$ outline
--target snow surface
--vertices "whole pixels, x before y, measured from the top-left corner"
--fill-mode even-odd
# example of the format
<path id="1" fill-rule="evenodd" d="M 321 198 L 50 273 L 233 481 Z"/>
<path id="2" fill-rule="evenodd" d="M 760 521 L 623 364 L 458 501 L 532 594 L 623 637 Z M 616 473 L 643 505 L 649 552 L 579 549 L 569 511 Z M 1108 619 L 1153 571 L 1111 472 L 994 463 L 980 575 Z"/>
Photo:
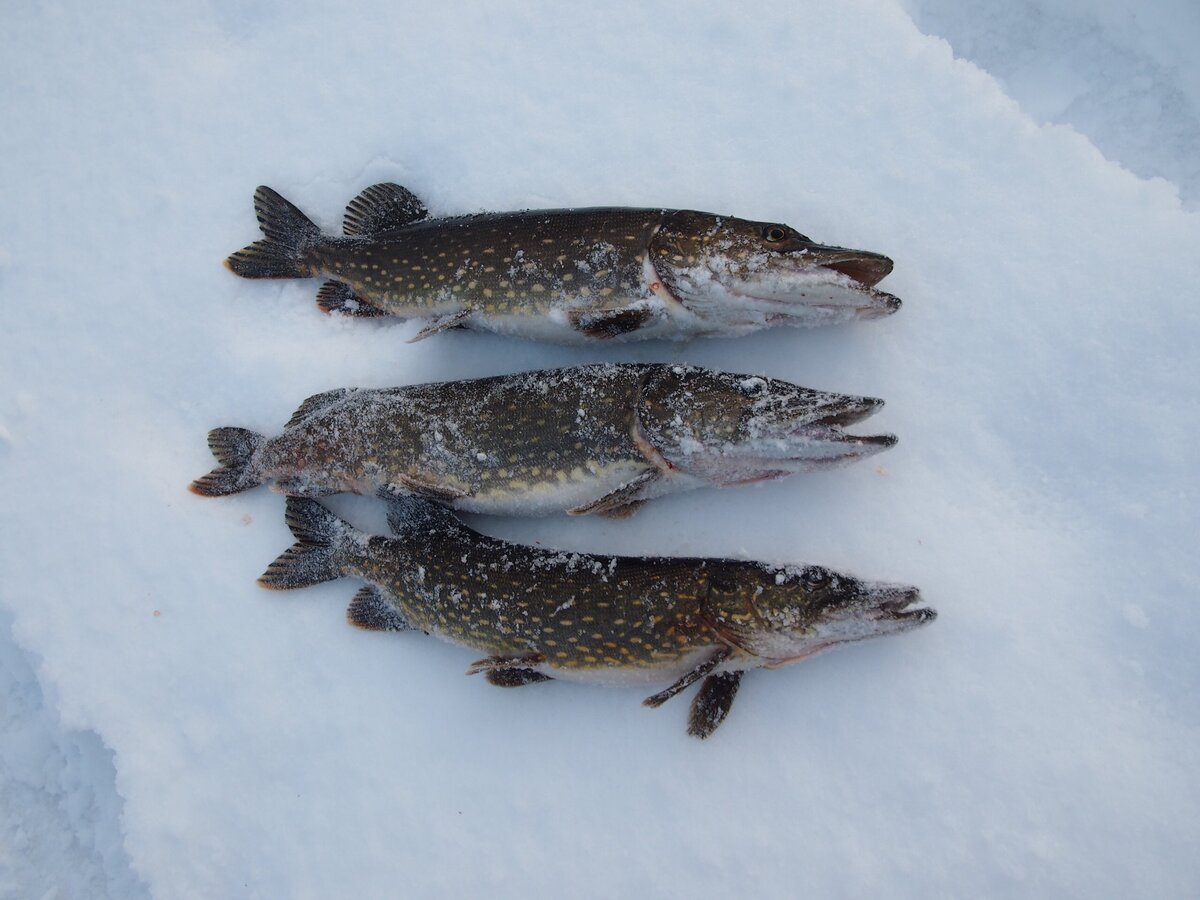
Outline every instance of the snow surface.
<path id="1" fill-rule="evenodd" d="M 730 4 L 350 6 L 185 1 L 174 5 L 16 4 L 0 42 L 3 184 L 0 212 L 0 574 L 0 602 L 11 614 L 13 642 L 1 641 L 5 733 L 0 743 L 0 888 L 11 896 L 236 897 L 613 895 L 1194 897 L 1200 893 L 1196 529 L 1200 220 L 1179 198 L 1195 198 L 1195 7 L 1027 3 L 1052 29 L 983 6 L 913 5 L 918 22 L 953 41 L 923 35 L 898 2 Z M 871 429 L 896 431 L 901 444 L 869 464 L 752 488 L 662 498 L 630 521 L 476 519 L 490 533 L 589 552 L 725 554 L 820 564 L 920 586 L 941 617 L 928 629 L 748 677 L 728 722 L 705 744 L 684 735 L 685 701 L 648 711 L 639 692 L 552 684 L 505 692 L 461 675 L 470 655 L 419 635 L 365 634 L 343 624 L 349 582 L 275 596 L 253 580 L 288 543 L 281 498 L 266 491 L 202 501 L 184 488 L 211 465 L 203 434 L 219 423 L 275 431 L 304 396 L 339 385 L 382 386 L 603 359 L 670 360 L 773 375 L 813 387 L 887 398 Z M 331 228 L 358 189 L 384 179 L 409 185 L 438 213 L 593 204 L 686 206 L 787 222 L 818 239 L 887 252 L 898 264 L 882 287 L 906 300 L 890 320 L 815 332 L 782 330 L 732 341 L 573 349 L 460 333 L 406 346 L 417 325 L 327 319 L 314 307 L 315 283 L 239 282 L 218 261 L 256 236 L 249 197 L 265 181 Z M 991 76 L 954 53 L 991 65 L 1019 44 L 1034 77 Z M 333 505 L 363 527 L 384 527 L 376 503 L 341 498 Z M 1134 58 L 1149 80 L 1118 88 Z M 1097 59 L 1072 49 L 1094 34 Z"/>

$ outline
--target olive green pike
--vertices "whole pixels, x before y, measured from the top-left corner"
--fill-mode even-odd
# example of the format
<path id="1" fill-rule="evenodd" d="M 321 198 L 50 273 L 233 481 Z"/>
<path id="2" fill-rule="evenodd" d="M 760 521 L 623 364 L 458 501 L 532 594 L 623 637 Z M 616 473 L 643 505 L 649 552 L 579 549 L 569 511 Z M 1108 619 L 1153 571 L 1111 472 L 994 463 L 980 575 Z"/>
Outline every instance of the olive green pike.
<path id="1" fill-rule="evenodd" d="M 317 297 L 322 310 L 357 316 L 386 316 L 431 318 L 414 340 L 451 328 L 468 327 L 558 342 L 740 334 L 777 324 L 826 324 L 891 314 L 901 305 L 898 299 L 873 288 L 892 268 L 891 260 L 879 254 L 818 244 L 789 226 L 684 210 L 606 207 L 491 213 L 434 220 L 418 197 L 397 184 L 378 184 L 364 190 L 347 208 L 342 237 L 327 236 L 297 208 L 265 185 L 255 193 L 255 206 L 265 238 L 229 256 L 226 265 L 246 278 L 328 278 Z"/>
<path id="2" fill-rule="evenodd" d="M 878 410 L 881 400 L 811 390 L 780 380 L 679 365 L 643 364 L 600 364 L 378 390 L 340 389 L 311 397 L 298 409 L 281 434 L 270 439 L 242 428 L 215 428 L 208 441 L 221 466 L 191 484 L 193 492 L 210 496 L 234 493 L 273 479 L 277 490 L 295 496 L 315 497 L 342 491 L 412 493 L 470 512 L 540 515 L 555 512 L 625 516 L 653 497 L 706 485 L 744 484 L 844 463 L 880 452 L 896 442 L 892 435 L 857 436 L 841 430 Z"/>
<path id="3" fill-rule="evenodd" d="M 395 537 L 362 534 L 312 499 L 288 498 L 287 521 L 298 542 L 270 566 L 259 583 L 271 589 L 293 589 L 348 576 L 367 582 L 348 607 L 348 621 L 367 630 L 419 630 L 486 655 L 467 674 L 483 673 L 494 686 L 513 687 L 554 679 L 621 685 L 672 682 L 645 702 L 655 707 L 700 679 L 705 681 L 692 707 L 689 733 L 705 738 L 725 719 L 743 673 L 751 668 L 784 666 L 841 644 L 907 631 L 933 620 L 936 612 L 920 605 L 919 591 L 907 586 L 866 582 L 816 566 L 784 566 L 728 559 L 602 556 L 549 550 L 497 540 L 468 529 L 450 510 L 417 498 L 389 499 L 389 521 Z"/>

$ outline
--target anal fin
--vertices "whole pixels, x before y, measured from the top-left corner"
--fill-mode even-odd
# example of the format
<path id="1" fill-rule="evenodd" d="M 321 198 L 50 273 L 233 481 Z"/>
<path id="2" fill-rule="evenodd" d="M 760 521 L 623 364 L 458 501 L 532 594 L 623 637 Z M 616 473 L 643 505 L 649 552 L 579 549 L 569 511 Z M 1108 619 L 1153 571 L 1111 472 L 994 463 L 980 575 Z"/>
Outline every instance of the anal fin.
<path id="1" fill-rule="evenodd" d="M 738 690 L 744 671 L 730 671 L 708 676 L 703 683 L 692 703 L 689 717 L 688 734 L 701 739 L 709 737 L 724 720 L 728 714 Z"/>
<path id="2" fill-rule="evenodd" d="M 357 317 L 374 317 L 390 315 L 386 311 L 374 306 L 357 294 L 350 285 L 334 280 L 328 280 L 318 291 L 316 298 L 318 306 L 326 313 L 336 313 Z"/>
<path id="3" fill-rule="evenodd" d="M 544 655 L 537 653 L 533 653 L 523 656 L 492 656 L 477 660 L 468 667 L 466 674 L 470 675 L 514 670 L 532 672 L 533 667 L 544 661 Z"/>
<path id="4" fill-rule="evenodd" d="M 623 518 L 633 514 L 643 500 L 642 495 L 645 489 L 662 478 L 662 472 L 656 468 L 648 468 L 634 478 L 607 494 L 591 502 L 573 507 L 566 511 L 570 515 L 600 514 Z"/>
<path id="5" fill-rule="evenodd" d="M 643 327 L 654 316 L 650 308 L 622 308 L 605 310 L 573 309 L 566 312 L 567 319 L 573 328 L 589 337 L 600 339 L 612 338 L 632 333 Z"/>
<path id="6" fill-rule="evenodd" d="M 473 315 L 473 310 L 465 309 L 454 313 L 438 317 L 424 327 L 415 335 L 406 342 L 410 343 L 417 342 L 440 332 L 465 325 L 466 321 Z"/>
<path id="7" fill-rule="evenodd" d="M 530 669 L 506 668 L 508 669 L 494 669 L 487 671 L 485 677 L 488 682 L 494 686 L 508 688 L 524 686 L 530 684 L 553 680 L 552 677 Z"/>
<path id="8" fill-rule="evenodd" d="M 398 609 L 388 601 L 380 589 L 373 585 L 366 585 L 356 593 L 347 610 L 347 619 L 352 625 L 366 630 L 381 631 L 397 631 L 412 630 L 412 626 Z"/>

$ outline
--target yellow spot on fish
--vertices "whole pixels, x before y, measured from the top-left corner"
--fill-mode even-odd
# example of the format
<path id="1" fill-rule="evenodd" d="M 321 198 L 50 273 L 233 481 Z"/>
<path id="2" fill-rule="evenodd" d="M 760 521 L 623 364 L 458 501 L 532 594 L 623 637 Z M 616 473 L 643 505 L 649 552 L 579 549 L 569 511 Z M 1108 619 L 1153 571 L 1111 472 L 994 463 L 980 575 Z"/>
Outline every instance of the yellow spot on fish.
<path id="1" fill-rule="evenodd" d="M 488 266 L 484 267 L 483 272 L 488 273 L 490 273 L 495 271 L 495 267 L 493 266 Z"/>
<path id="2" fill-rule="evenodd" d="M 574 275 L 571 273 L 567 273 L 562 276 L 562 282 L 569 282 L 574 280 Z"/>
<path id="3" fill-rule="evenodd" d="M 491 254 L 495 252 L 494 248 L 489 247 L 481 251 L 485 254 Z"/>
<path id="4" fill-rule="evenodd" d="M 531 289 L 534 293 L 541 293 L 545 291 L 544 285 L 539 284 L 534 284 Z"/>
<path id="5" fill-rule="evenodd" d="M 599 291 L 600 296 L 605 297 L 609 296 L 614 292 L 613 288 L 607 287 Z"/>
<path id="6" fill-rule="evenodd" d="M 492 297 L 493 293 L 492 289 L 486 287 L 483 291 L 484 297 Z"/>

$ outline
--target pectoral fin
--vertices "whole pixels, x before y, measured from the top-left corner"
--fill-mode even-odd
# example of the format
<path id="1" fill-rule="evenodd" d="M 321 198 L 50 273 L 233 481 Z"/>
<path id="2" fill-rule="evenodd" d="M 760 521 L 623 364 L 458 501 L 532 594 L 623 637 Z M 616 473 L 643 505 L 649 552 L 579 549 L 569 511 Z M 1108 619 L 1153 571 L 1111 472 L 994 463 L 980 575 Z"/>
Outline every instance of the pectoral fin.
<path id="1" fill-rule="evenodd" d="M 429 324 L 424 327 L 415 335 L 406 342 L 410 343 L 420 341 L 437 333 L 463 325 L 473 315 L 473 311 L 468 309 L 436 318 Z"/>
<path id="2" fill-rule="evenodd" d="M 634 513 L 642 501 L 642 495 L 647 488 L 662 478 L 662 472 L 656 468 L 648 468 L 636 477 L 607 494 L 591 502 L 570 508 L 566 511 L 570 515 L 600 514 L 623 518 Z"/>
<path id="3" fill-rule="evenodd" d="M 692 703 L 689 719 L 688 733 L 696 738 L 704 739 L 711 735 L 727 716 L 738 690 L 744 671 L 732 671 L 711 675 L 706 678 Z"/>
<path id="4" fill-rule="evenodd" d="M 730 656 L 732 652 L 729 647 L 720 647 L 702 662 L 666 689 L 645 699 L 642 704 L 651 707 L 658 707 L 677 694 L 708 674 Z"/>
<path id="5" fill-rule="evenodd" d="M 568 310 L 566 314 L 569 322 L 573 328 L 589 337 L 604 339 L 616 337 L 634 332 L 646 325 L 654 314 L 649 308 L 624 308 L 604 310 L 576 309 Z"/>
<path id="6" fill-rule="evenodd" d="M 336 488 L 314 485 L 308 480 L 300 477 L 280 478 L 270 486 L 272 490 L 287 496 L 298 497 L 316 498 L 334 495 L 341 492 Z"/>
<path id="7" fill-rule="evenodd" d="M 647 502 L 643 500 L 638 500 L 623 505 L 614 507 L 598 512 L 597 514 L 606 518 L 615 519 L 626 519 L 631 517 Z"/>
<path id="8" fill-rule="evenodd" d="M 446 503 L 468 496 L 468 492 L 438 481 L 432 476 L 421 474 L 402 474 L 397 477 L 396 481 L 403 490 L 434 501 Z"/>

